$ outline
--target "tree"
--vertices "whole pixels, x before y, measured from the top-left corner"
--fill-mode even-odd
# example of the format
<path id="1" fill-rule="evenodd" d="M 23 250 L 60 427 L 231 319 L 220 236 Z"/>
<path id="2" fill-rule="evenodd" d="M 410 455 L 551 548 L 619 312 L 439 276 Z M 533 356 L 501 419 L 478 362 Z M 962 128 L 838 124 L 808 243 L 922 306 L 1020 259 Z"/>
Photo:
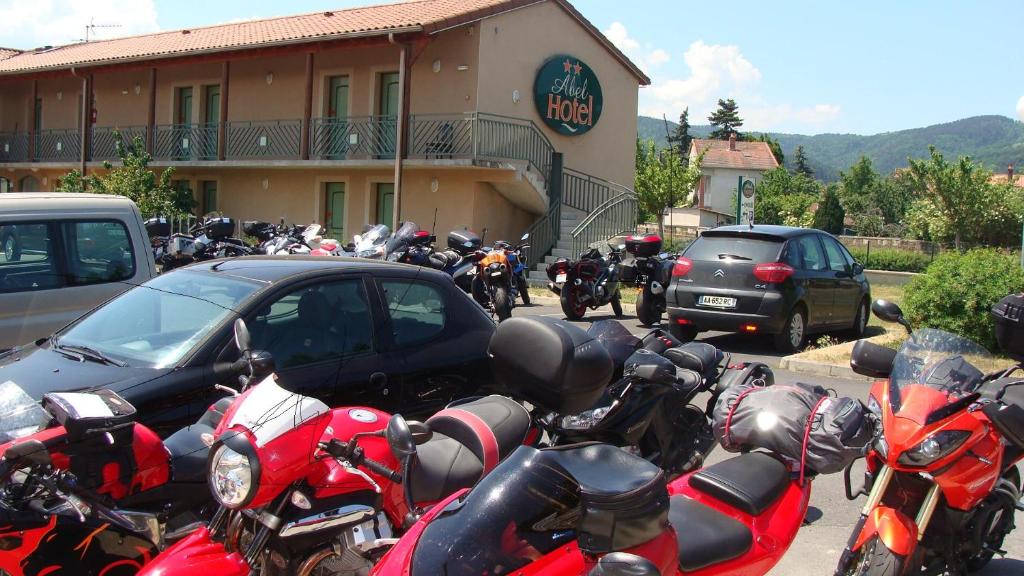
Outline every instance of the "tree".
<path id="1" fill-rule="evenodd" d="M 688 106 L 679 117 L 679 123 L 673 132 L 668 138 L 670 147 L 678 147 L 679 155 L 684 164 L 687 162 L 689 151 L 693 138 L 689 133 L 690 125 L 688 121 Z"/>
<path id="2" fill-rule="evenodd" d="M 58 179 L 58 190 L 68 192 L 90 192 L 125 196 L 135 202 L 144 218 L 156 216 L 177 217 L 190 212 L 194 204 L 194 200 L 188 191 L 178 190 L 171 186 L 171 181 L 174 171 L 174 167 L 167 168 L 158 176 L 147 167 L 152 158 L 146 151 L 141 137 L 136 137 L 130 146 L 125 144 L 120 133 L 114 132 L 117 154 L 123 165 L 114 168 L 109 162 L 104 162 L 103 166 L 107 173 L 101 176 L 94 174 L 87 176 L 76 170 L 72 170 L 64 176 Z"/>
<path id="3" fill-rule="evenodd" d="M 857 163 L 850 167 L 849 171 L 840 173 L 840 183 L 839 198 L 845 213 L 849 216 L 853 216 L 867 212 L 867 210 L 875 205 L 875 200 L 879 194 L 879 188 L 881 184 L 880 175 L 874 170 L 871 160 L 866 156 L 862 155 Z"/>
<path id="4" fill-rule="evenodd" d="M 830 184 L 824 188 L 817 210 L 814 215 L 813 227 L 837 235 L 843 232 L 845 213 L 839 200 L 838 187 L 836 184 Z"/>
<path id="5" fill-rule="evenodd" d="M 700 165 L 703 158 L 703 153 L 691 162 L 684 166 L 677 154 L 671 153 L 660 154 L 653 141 L 638 141 L 636 145 L 636 171 L 634 187 L 638 202 L 641 218 L 646 221 L 653 217 L 657 218 L 659 233 L 664 236 L 663 215 L 666 209 L 680 203 L 688 205 L 692 203 L 693 191 L 701 175 Z"/>
<path id="6" fill-rule="evenodd" d="M 743 121 L 738 114 L 738 106 L 733 99 L 724 100 L 719 98 L 718 103 L 718 109 L 708 117 L 710 124 L 716 128 L 711 133 L 708 138 L 715 139 L 724 140 L 728 139 L 730 134 L 737 131 L 737 129 L 743 125 Z"/>
<path id="7" fill-rule="evenodd" d="M 917 192 L 922 199 L 929 201 L 947 225 L 953 236 L 956 249 L 960 251 L 963 247 L 963 238 L 969 231 L 983 228 L 987 225 L 985 214 L 992 197 L 989 182 L 991 174 L 981 166 L 972 162 L 968 156 L 962 156 L 954 163 L 949 163 L 934 146 L 929 146 L 930 158 L 922 160 L 909 159 L 910 171 L 916 185 Z"/>
<path id="8" fill-rule="evenodd" d="M 814 171 L 810 168 L 803 146 L 801 145 L 796 148 L 794 159 L 794 172 L 801 174 L 808 177 L 813 177 Z"/>
<path id="9" fill-rule="evenodd" d="M 822 195 L 821 184 L 803 175 L 789 173 L 784 167 L 779 167 L 765 172 L 757 186 L 755 201 L 755 222 L 759 224 L 770 224 L 807 227 L 813 223 L 814 217 L 811 207 Z"/>

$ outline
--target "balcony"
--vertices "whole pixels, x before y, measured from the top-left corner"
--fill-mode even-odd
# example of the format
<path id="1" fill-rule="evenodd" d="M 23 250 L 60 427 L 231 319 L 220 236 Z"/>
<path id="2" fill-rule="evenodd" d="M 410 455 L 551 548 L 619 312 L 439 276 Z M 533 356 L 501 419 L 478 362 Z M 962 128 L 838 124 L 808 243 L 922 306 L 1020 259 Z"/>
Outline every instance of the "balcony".
<path id="1" fill-rule="evenodd" d="M 265 121 L 230 121 L 223 123 L 154 125 L 151 140 L 147 126 L 93 127 L 88 162 L 117 160 L 115 133 L 119 132 L 126 143 L 138 137 L 150 147 L 153 160 L 161 163 L 254 161 L 267 160 L 303 162 L 303 119 L 285 119 Z M 408 158 L 429 161 L 459 160 L 522 163 L 546 181 L 553 146 L 537 126 L 529 120 L 479 113 L 459 114 L 424 114 L 410 117 L 409 129 Z M 315 161 L 360 161 L 393 159 L 397 146 L 397 121 L 396 117 L 365 116 L 334 118 L 311 118 L 308 132 L 308 159 Z M 0 133 L 0 163 L 35 162 L 80 162 L 81 158 L 79 130 L 42 130 L 33 135 L 26 133 Z M 225 143 L 219 146 L 222 130 Z"/>

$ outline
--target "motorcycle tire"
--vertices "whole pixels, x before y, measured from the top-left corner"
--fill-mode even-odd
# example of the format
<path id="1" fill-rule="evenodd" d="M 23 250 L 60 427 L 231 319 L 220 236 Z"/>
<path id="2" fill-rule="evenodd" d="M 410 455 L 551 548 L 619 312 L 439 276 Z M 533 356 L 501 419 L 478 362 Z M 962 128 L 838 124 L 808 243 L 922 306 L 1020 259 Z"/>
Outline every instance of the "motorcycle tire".
<path id="1" fill-rule="evenodd" d="M 649 287 L 645 285 L 639 292 L 636 304 L 636 315 L 641 324 L 645 326 L 652 326 L 661 322 L 661 313 L 656 304 L 656 296 L 652 294 Z"/>
<path id="2" fill-rule="evenodd" d="M 583 318 L 586 310 L 586 305 L 577 303 L 577 291 L 568 285 L 564 285 L 561 291 L 560 298 L 560 303 L 562 310 L 565 315 L 567 320 L 574 321 L 578 321 Z"/>
<path id="3" fill-rule="evenodd" d="M 501 322 L 511 317 L 512 308 L 513 304 L 511 300 L 508 288 L 499 285 L 494 288 L 494 309 L 500 323 Z"/>
<path id="4" fill-rule="evenodd" d="M 621 301 L 621 297 L 618 293 L 611 299 L 610 303 L 615 316 L 618 317 L 623 317 L 623 311 Z"/>
<path id="5" fill-rule="evenodd" d="M 530 305 L 531 301 L 528 289 L 529 288 L 527 280 L 524 274 L 518 274 L 516 278 L 517 289 L 522 300 L 525 305 Z"/>
<path id="6" fill-rule="evenodd" d="M 847 576 L 898 576 L 904 573 L 905 558 L 899 556 L 892 551 L 881 541 L 879 537 L 875 536 L 863 545 L 860 551 L 860 555 L 846 572 Z"/>

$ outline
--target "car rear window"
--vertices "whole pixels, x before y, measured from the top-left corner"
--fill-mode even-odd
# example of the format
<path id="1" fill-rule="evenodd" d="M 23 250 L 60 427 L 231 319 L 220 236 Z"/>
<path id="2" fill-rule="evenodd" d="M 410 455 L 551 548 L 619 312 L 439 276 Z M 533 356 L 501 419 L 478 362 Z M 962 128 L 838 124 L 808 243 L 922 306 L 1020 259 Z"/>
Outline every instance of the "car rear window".
<path id="1" fill-rule="evenodd" d="M 691 260 L 704 261 L 714 261 L 728 259 L 750 260 L 758 263 L 776 261 L 782 246 L 782 240 L 773 240 L 726 236 L 700 236 L 685 251 L 683 255 Z"/>

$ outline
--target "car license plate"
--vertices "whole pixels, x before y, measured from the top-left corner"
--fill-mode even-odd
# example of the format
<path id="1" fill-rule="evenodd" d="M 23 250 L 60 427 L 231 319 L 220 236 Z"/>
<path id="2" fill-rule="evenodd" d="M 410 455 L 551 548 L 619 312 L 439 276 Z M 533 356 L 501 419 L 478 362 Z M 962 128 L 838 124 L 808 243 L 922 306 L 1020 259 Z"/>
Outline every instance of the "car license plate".
<path id="1" fill-rule="evenodd" d="M 555 279 L 556 283 L 563 283 L 565 282 L 567 278 L 567 274 L 565 273 L 559 273 L 561 274 L 557 274 Z"/>
<path id="2" fill-rule="evenodd" d="M 722 308 L 735 308 L 736 304 L 736 298 L 731 297 L 713 296 L 708 296 L 706 295 L 699 298 L 698 304 L 704 306 Z"/>

